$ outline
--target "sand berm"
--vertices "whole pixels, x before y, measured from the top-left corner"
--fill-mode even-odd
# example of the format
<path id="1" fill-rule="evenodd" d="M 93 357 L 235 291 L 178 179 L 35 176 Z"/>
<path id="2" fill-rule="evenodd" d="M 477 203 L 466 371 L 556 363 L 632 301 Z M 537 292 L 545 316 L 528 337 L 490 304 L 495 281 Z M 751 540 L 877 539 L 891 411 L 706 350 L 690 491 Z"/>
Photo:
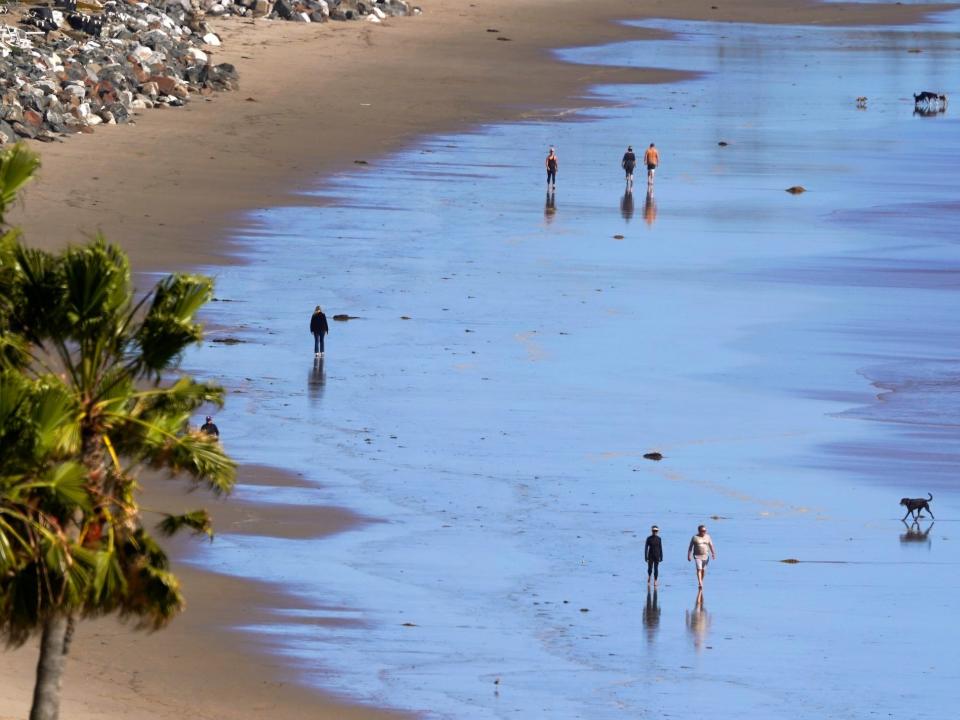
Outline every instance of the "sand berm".
<path id="1" fill-rule="evenodd" d="M 137 271 L 170 271 L 232 261 L 226 229 L 236 226 L 243 211 L 284 204 L 299 188 L 363 159 L 374 172 L 379 158 L 426 133 L 458 129 L 486 121 L 545 116 L 585 104 L 584 91 L 591 84 L 617 82 L 664 83 L 684 77 L 680 72 L 564 65 L 554 60 L 549 49 L 639 37 L 616 20 L 646 17 L 834 25 L 911 23 L 944 6 L 839 4 L 781 0 L 422 0 L 424 15 L 385 22 L 305 24 L 234 18 L 213 25 L 225 40 L 214 61 L 235 63 L 240 74 L 241 91 L 196 99 L 183 109 L 142 112 L 135 125 L 106 128 L 38 148 L 43 168 L 10 220 L 23 226 L 27 242 L 52 250 L 99 231 L 128 250 Z M 226 629 L 263 620 L 263 609 L 292 603 L 279 589 L 180 567 L 189 607 L 167 630 L 151 635 L 138 634 L 110 619 L 81 624 L 68 665 L 62 717 L 77 720 L 112 717 L 140 720 L 159 718 L 399 718 L 388 710 L 355 706 L 296 684 L 295 674 L 248 636 Z M 331 533 L 365 520 L 338 510 L 251 506 L 227 501 L 213 508 L 220 531 L 282 536 Z M 0 653 L 0 720 L 27 718 L 36 659 L 35 641 L 18 651 Z M 268 468 L 242 468 L 241 481 L 279 485 L 296 481 Z M 170 506 L 179 502 L 179 489 L 150 490 Z"/>

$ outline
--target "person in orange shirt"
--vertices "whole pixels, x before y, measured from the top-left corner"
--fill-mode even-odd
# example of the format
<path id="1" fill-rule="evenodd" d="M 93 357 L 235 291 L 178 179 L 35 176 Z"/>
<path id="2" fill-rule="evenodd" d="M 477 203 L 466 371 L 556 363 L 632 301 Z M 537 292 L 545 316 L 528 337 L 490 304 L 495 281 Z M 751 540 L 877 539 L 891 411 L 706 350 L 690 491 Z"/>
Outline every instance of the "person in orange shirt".
<path id="1" fill-rule="evenodd" d="M 644 156 L 644 162 L 647 167 L 648 175 L 647 174 L 648 184 L 653 184 L 655 171 L 660 162 L 659 153 L 654 144 L 651 142 Z"/>

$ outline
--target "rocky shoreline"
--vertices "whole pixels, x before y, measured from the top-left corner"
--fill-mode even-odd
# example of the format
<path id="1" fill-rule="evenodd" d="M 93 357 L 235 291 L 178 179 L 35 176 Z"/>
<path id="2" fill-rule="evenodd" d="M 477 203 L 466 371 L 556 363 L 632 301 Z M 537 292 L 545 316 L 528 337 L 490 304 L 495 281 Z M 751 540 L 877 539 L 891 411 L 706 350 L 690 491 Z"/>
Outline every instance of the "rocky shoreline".
<path id="1" fill-rule="evenodd" d="M 151 0 L 142 2 L 126 0 L 57 0 L 49 3 L 0 7 L 9 9 L 0 26 L 0 146 L 24 138 L 50 142 L 77 132 L 92 133 L 97 125 L 127 124 L 139 110 L 182 106 L 193 96 L 238 89 L 238 74 L 233 64 L 212 62 L 213 51 L 222 41 L 207 21 L 207 17 L 235 16 L 306 22 L 365 20 L 378 23 L 388 17 L 420 14 L 420 9 L 403 0 Z"/>

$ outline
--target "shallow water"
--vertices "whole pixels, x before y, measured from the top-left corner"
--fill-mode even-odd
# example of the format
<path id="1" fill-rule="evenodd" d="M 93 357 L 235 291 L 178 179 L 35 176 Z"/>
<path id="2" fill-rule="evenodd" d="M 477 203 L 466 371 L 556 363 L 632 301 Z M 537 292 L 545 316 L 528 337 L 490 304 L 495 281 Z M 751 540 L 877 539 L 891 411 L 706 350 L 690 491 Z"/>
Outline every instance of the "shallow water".
<path id="1" fill-rule="evenodd" d="M 700 712 L 749 718 L 947 717 L 954 701 L 956 555 L 951 551 L 958 505 L 956 298 L 960 275 L 955 169 L 960 143 L 954 114 L 914 117 L 911 93 L 926 88 L 949 92 L 960 73 L 958 26 L 948 17 L 939 25 L 880 31 L 666 22 L 643 24 L 676 33 L 672 39 L 563 51 L 565 60 L 699 70 L 703 77 L 676 85 L 594 88 L 611 106 L 562 121 L 486 126 L 464 134 L 437 137 L 306 190 L 303 205 L 253 212 L 238 232 L 250 264 L 220 269 L 211 321 L 247 344 L 208 344 L 189 359 L 237 390 L 217 420 L 228 446 L 242 461 L 290 468 L 318 484 L 318 491 L 240 488 L 263 502 L 332 502 L 387 521 L 320 541 L 224 536 L 194 559 L 220 571 L 280 582 L 315 603 L 317 613 L 279 613 L 269 627 L 248 628 L 291 659 L 302 680 L 365 700 L 455 718 L 690 716 Z M 663 152 L 654 194 L 625 196 L 619 158 L 628 142 L 640 151 L 654 140 Z M 699 603 L 684 546 L 699 522 L 707 522 L 720 552 Z M 656 601 L 646 590 L 641 568 L 643 540 L 652 521 L 661 525 L 667 556 Z M 322 367 L 310 358 L 309 313 L 315 304 L 360 318 L 333 325 Z M 911 530 L 900 522 L 897 500 L 932 491 L 937 522 Z M 556 145 L 562 162 L 555 199 L 545 197 L 540 167 L 548 144 Z M 315 621 L 325 616 L 357 621 L 331 627 Z M 641 457 L 655 448 L 667 457 L 658 464 Z M 810 192 L 790 196 L 783 188 L 800 184 Z"/>

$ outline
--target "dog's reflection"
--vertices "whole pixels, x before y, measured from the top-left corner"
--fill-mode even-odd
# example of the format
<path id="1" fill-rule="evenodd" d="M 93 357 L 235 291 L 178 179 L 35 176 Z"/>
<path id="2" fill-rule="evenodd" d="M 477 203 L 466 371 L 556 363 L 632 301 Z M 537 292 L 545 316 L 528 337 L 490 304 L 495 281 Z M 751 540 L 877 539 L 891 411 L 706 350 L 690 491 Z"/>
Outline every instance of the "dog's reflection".
<path id="1" fill-rule="evenodd" d="M 624 219 L 628 221 L 632 219 L 635 211 L 634 200 L 632 190 L 628 189 L 621 198 L 620 205 L 621 214 Z"/>
<path id="2" fill-rule="evenodd" d="M 643 612 L 643 624 L 646 630 L 648 641 L 653 641 L 659 627 L 661 611 L 658 601 L 658 593 L 656 588 L 651 591 L 648 587 L 646 598 L 646 603 Z"/>
<path id="3" fill-rule="evenodd" d="M 909 525 L 904 519 L 903 523 L 906 529 L 905 533 L 900 534 L 899 538 L 901 543 L 922 543 L 930 547 L 932 546 L 932 540 L 928 537 L 935 523 L 931 521 L 925 530 L 922 530 L 919 523 L 915 521 Z"/>
<path id="4" fill-rule="evenodd" d="M 313 365 L 308 375 L 307 387 L 310 399 L 317 402 L 322 396 L 325 386 L 325 380 L 324 359 L 317 356 L 314 360 Z"/>
<path id="5" fill-rule="evenodd" d="M 546 195 L 544 214 L 545 221 L 548 225 L 554 220 L 556 212 L 556 206 L 555 193 L 548 191 Z"/>
<path id="6" fill-rule="evenodd" d="M 710 625 L 710 617 L 705 607 L 704 602 L 703 591 L 701 588 L 697 594 L 694 608 L 690 610 L 686 610 L 686 626 L 692 638 L 697 651 L 702 650 L 707 637 Z"/>

